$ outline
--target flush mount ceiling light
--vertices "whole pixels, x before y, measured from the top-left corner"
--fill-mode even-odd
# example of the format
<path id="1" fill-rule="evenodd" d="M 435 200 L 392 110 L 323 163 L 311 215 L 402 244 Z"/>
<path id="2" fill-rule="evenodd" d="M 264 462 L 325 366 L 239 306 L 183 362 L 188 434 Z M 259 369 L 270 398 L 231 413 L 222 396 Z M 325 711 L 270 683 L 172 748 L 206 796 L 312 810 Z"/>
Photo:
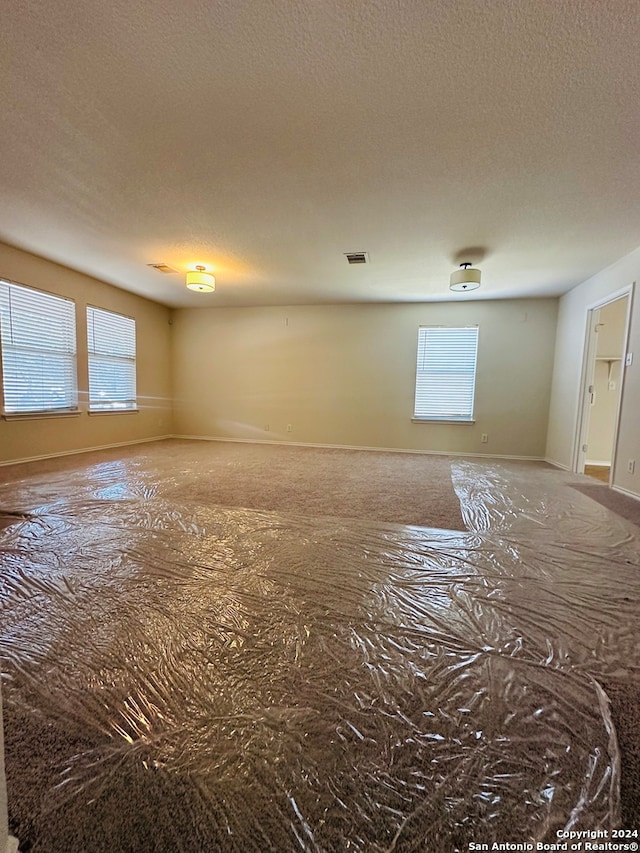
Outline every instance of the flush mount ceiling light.
<path id="1" fill-rule="evenodd" d="M 215 289 L 215 277 L 211 274 L 206 272 L 205 266 L 201 265 L 197 265 L 194 271 L 188 271 L 186 275 L 186 286 L 190 289 L 199 292 L 213 292 Z"/>
<path id="2" fill-rule="evenodd" d="M 473 268 L 471 262 L 464 262 L 460 264 L 460 269 L 453 272 L 450 277 L 450 290 L 457 292 L 465 292 L 474 290 L 480 288 L 481 276 L 481 272 L 478 268 Z"/>

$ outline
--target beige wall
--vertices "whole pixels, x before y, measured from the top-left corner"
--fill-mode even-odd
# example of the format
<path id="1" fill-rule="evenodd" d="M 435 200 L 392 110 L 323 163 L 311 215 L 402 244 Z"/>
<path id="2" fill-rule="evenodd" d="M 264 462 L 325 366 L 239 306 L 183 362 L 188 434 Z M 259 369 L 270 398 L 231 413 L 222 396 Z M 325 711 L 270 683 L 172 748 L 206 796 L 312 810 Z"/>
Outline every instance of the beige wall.
<path id="1" fill-rule="evenodd" d="M 571 468 L 579 400 L 581 375 L 588 309 L 636 281 L 640 275 L 640 248 L 564 295 L 560 301 L 547 444 L 547 458 L 567 468 Z M 633 299 L 630 335 L 627 350 L 633 353 L 633 365 L 624 369 L 617 453 L 614 462 L 613 484 L 640 497 L 640 305 L 637 298 Z M 627 471 L 628 459 L 636 459 L 636 471 L 632 474 Z"/>
<path id="2" fill-rule="evenodd" d="M 594 393 L 593 402 L 590 406 L 586 464 L 610 464 L 614 442 L 618 399 L 620 387 L 620 362 L 614 362 L 596 361 L 593 380 Z"/>
<path id="3" fill-rule="evenodd" d="M 594 313 L 598 331 L 597 337 L 596 356 L 600 358 L 621 358 L 624 347 L 624 335 L 626 327 L 628 307 L 628 298 L 624 297 L 607 304 Z"/>
<path id="4" fill-rule="evenodd" d="M 270 308 L 179 309 L 174 313 L 174 431 L 180 435 L 302 442 L 308 443 L 540 457 L 544 455 L 557 299 L 390 305 L 353 305 Z M 480 325 L 475 415 L 475 425 L 412 423 L 417 331 L 419 324 L 468 325 Z M 488 443 L 481 444 L 481 433 L 488 433 Z"/>
<path id="5" fill-rule="evenodd" d="M 621 365 L 627 317 L 628 298 L 621 298 L 604 306 L 594 313 L 598 332 L 592 383 L 595 391 L 589 409 L 587 463 L 611 463 L 615 437 L 616 419 L 620 394 Z"/>
<path id="6" fill-rule="evenodd" d="M 79 395 L 81 415 L 68 417 L 9 420 L 0 419 L 0 463 L 10 461 L 150 438 L 171 434 L 172 426 L 169 309 L 77 272 L 0 243 L 0 277 L 71 298 L 76 302 Z M 139 412 L 126 414 L 87 415 L 87 382 L 86 307 L 87 303 L 130 316 L 136 319 L 137 347 L 137 385 Z"/>

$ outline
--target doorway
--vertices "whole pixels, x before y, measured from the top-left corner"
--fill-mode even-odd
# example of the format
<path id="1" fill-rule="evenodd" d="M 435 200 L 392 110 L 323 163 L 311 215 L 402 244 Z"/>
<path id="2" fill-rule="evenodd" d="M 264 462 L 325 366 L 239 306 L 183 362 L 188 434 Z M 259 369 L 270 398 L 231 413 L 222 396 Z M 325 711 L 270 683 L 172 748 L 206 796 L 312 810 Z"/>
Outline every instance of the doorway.
<path id="1" fill-rule="evenodd" d="M 575 469 L 576 473 L 583 473 L 608 484 L 612 483 L 619 412 L 624 371 L 627 330 L 629 319 L 630 291 L 595 306 L 588 311 L 585 356 L 583 371 L 582 417 L 579 425 Z"/>

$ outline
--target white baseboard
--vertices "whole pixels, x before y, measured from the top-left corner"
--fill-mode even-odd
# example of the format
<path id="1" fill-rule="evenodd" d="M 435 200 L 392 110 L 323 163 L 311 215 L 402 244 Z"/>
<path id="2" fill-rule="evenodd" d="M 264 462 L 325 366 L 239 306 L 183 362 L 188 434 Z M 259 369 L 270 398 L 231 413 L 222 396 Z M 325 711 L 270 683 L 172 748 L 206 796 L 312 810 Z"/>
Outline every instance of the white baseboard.
<path id="1" fill-rule="evenodd" d="M 640 501 L 640 495 L 616 485 L 612 485 L 611 488 L 615 491 L 625 496 L 630 497 L 636 500 Z"/>
<path id="2" fill-rule="evenodd" d="M 554 460 L 545 457 L 544 460 L 547 464 L 565 471 L 569 471 L 570 467 L 569 466 Z"/>
<path id="3" fill-rule="evenodd" d="M 598 467 L 610 467 L 612 463 L 610 461 L 596 460 L 585 459 L 585 465 L 588 465 Z"/>
<path id="4" fill-rule="evenodd" d="M 175 437 L 171 435 L 163 435 L 154 437 L 134 440 L 72 450 L 15 459 L 4 461 L 0 461 L 0 467 L 38 461 L 79 454 L 144 443 L 166 440 Z"/>
<path id="5" fill-rule="evenodd" d="M 545 461 L 543 457 L 533 456 L 502 455 L 498 454 L 431 450 L 385 447 L 343 445 L 337 444 L 306 443 L 302 442 L 270 440 L 247 438 L 231 438 L 210 436 L 188 435 L 180 435 L 176 434 L 169 437 L 176 439 L 187 440 L 260 444 L 305 447 L 328 449 L 340 449 L 370 451 L 415 454 L 481 458 L 492 459 L 503 459 L 517 461 Z"/>

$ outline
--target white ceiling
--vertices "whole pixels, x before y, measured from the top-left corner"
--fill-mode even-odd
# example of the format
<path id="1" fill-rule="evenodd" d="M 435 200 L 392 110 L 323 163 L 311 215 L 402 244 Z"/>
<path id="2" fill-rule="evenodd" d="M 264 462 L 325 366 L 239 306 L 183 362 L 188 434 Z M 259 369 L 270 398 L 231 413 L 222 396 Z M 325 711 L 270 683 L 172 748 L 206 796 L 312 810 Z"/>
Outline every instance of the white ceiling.
<path id="1" fill-rule="evenodd" d="M 361 301 L 412 301 L 449 299 L 448 280 L 457 251 L 469 245 L 487 247 L 478 299 L 560 294 L 640 244 L 640 61 L 640 9 L 637 0 L 192 0 L 11 0 L 3 5 L 1 45 L 0 239 L 169 305 L 257 305 Z M 215 295 L 195 295 L 184 288 L 184 271 L 198 262 L 213 268 L 218 281 Z M 348 266 L 343 252 L 368 251 L 369 266 Z M 163 261 L 181 273 L 166 276 L 144 265 Z"/>

